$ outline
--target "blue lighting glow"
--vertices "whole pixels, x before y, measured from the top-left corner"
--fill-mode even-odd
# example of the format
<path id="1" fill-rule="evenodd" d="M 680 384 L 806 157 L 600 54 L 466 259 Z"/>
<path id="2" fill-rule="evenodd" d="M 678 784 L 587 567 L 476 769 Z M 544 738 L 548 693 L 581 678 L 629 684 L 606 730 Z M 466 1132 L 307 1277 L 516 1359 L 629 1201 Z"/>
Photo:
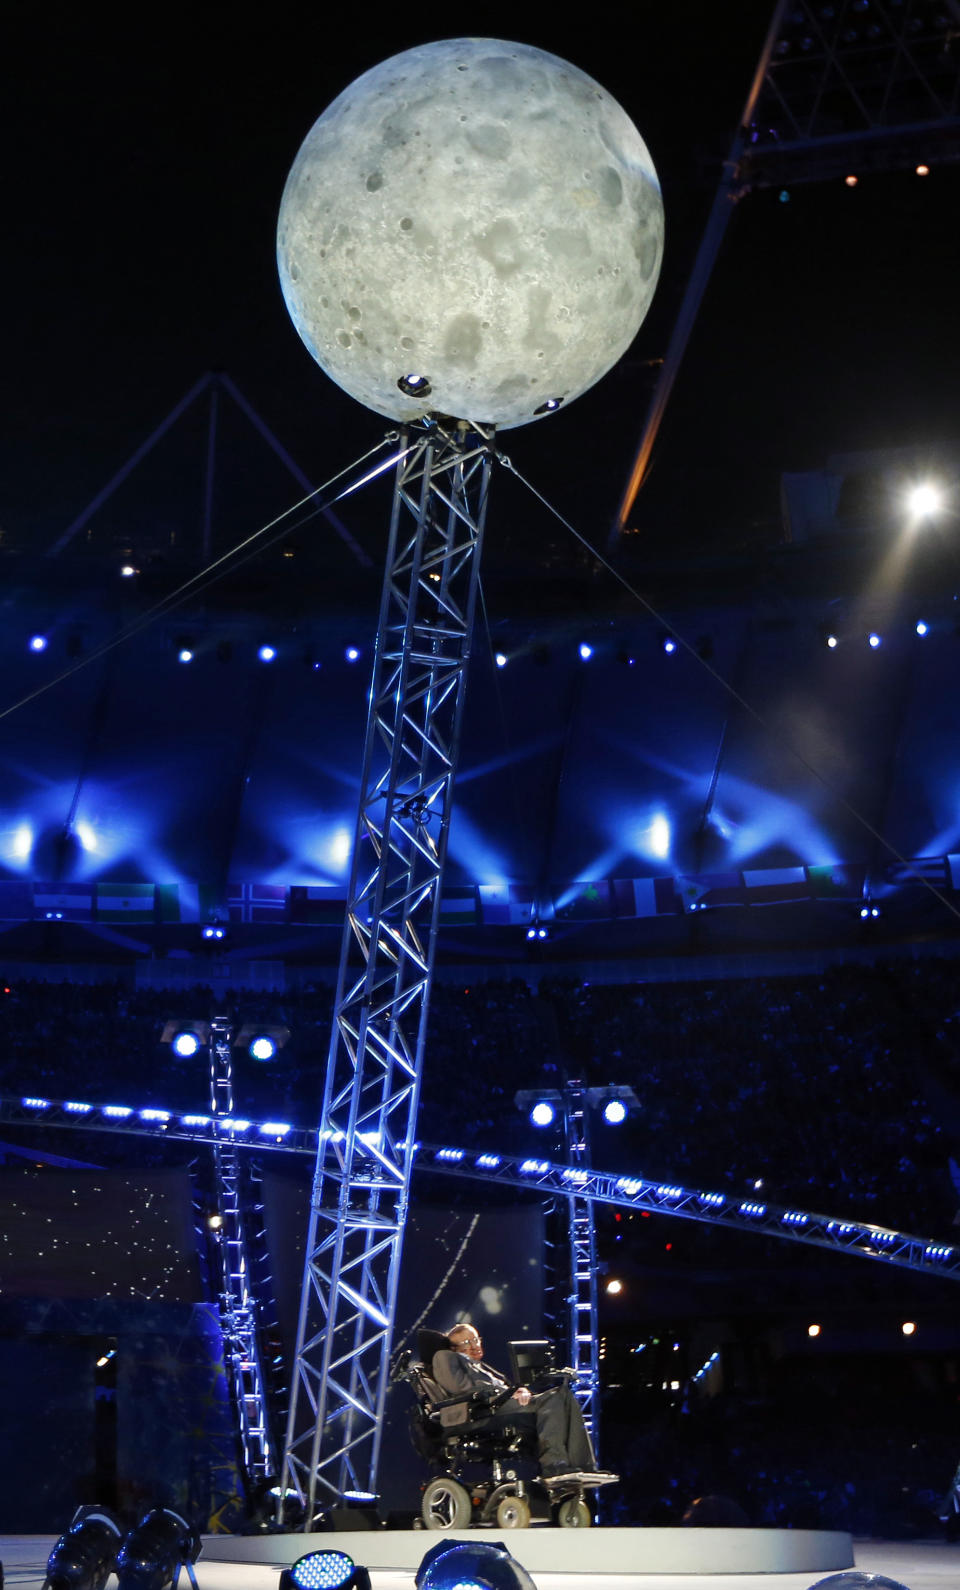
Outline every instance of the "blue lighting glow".
<path id="1" fill-rule="evenodd" d="M 915 629 L 916 634 L 921 637 L 926 636 L 929 632 L 929 626 L 927 622 L 921 619 L 916 622 Z"/>
<path id="2" fill-rule="evenodd" d="M 207 923 L 202 930 L 202 938 L 206 940 L 223 940 L 226 935 L 226 931 L 224 927 L 220 925 Z"/>
<path id="3" fill-rule="evenodd" d="M 578 652 L 582 661 L 589 661 L 593 655 L 593 647 L 585 641 L 579 644 Z"/>
<path id="4" fill-rule="evenodd" d="M 746 1202 L 740 1204 L 739 1211 L 742 1214 L 753 1217 L 760 1217 L 766 1215 L 766 1206 L 762 1204 Z"/>
<path id="5" fill-rule="evenodd" d="M 507 655 L 499 651 L 495 653 L 495 663 L 498 669 L 506 666 L 508 661 Z"/>
<path id="6" fill-rule="evenodd" d="M 183 1058 L 190 1058 L 197 1054 L 201 1046 L 200 1038 L 195 1032 L 185 1029 L 175 1034 L 172 1041 L 172 1048 L 177 1055 Z"/>
<path id="7" fill-rule="evenodd" d="M 180 1118 L 183 1126 L 190 1128 L 197 1128 L 211 1125 L 211 1117 L 203 1115 L 185 1115 Z"/>
<path id="8" fill-rule="evenodd" d="M 644 1185 L 643 1180 L 627 1177 L 622 1177 L 617 1180 L 616 1187 L 629 1196 L 635 1196 L 643 1191 Z"/>
<path id="9" fill-rule="evenodd" d="M 266 1121 L 260 1125 L 259 1130 L 261 1134 L 278 1138 L 286 1136 L 292 1129 L 291 1124 L 286 1123 Z"/>
<path id="10" fill-rule="evenodd" d="M 809 1221 L 809 1215 L 798 1211 L 785 1211 L 781 1217 L 783 1223 L 793 1225 L 806 1225 Z"/>
<path id="11" fill-rule="evenodd" d="M 698 1197 L 698 1202 L 714 1207 L 722 1207 L 726 1200 L 722 1195 L 709 1192 L 703 1192 Z"/>
<path id="12" fill-rule="evenodd" d="M 145 1108 L 140 1110 L 139 1114 L 141 1119 L 148 1122 L 161 1123 L 165 1123 L 169 1121 L 170 1117 L 170 1112 L 162 1109 L 152 1108 Z"/>
<path id="13" fill-rule="evenodd" d="M 21 1103 L 24 1108 L 37 1109 L 47 1109 L 51 1107 L 51 1101 L 42 1098 L 26 1097 L 21 1099 Z"/>
<path id="14" fill-rule="evenodd" d="M 491 1155 L 485 1154 L 478 1157 L 476 1164 L 477 1168 L 487 1169 L 485 1168 L 496 1169 L 501 1163 L 501 1157 L 497 1155 Z"/>
<path id="15" fill-rule="evenodd" d="M 521 1162 L 520 1167 L 521 1174 L 544 1174 L 548 1172 L 549 1168 L 549 1163 L 545 1161 L 538 1161 L 534 1159 L 528 1159 Z"/>
<path id="16" fill-rule="evenodd" d="M 35 653 L 40 653 L 46 650 L 48 643 L 47 636 L 40 634 L 35 634 L 30 638 L 29 645 L 29 649 Z"/>
<path id="17" fill-rule="evenodd" d="M 103 1115 L 111 1118 L 126 1119 L 134 1113 L 132 1107 L 121 1105 L 105 1105 L 102 1111 Z"/>
<path id="18" fill-rule="evenodd" d="M 665 636 L 661 643 L 663 652 L 668 655 L 673 655 L 677 650 L 677 643 L 671 636 Z"/>
<path id="19" fill-rule="evenodd" d="M 264 644 L 259 647 L 257 655 L 259 660 L 263 663 L 269 663 L 275 660 L 277 655 L 276 648 L 269 644 Z"/>
<path id="20" fill-rule="evenodd" d="M 438 1151 L 436 1156 L 437 1160 L 456 1162 L 462 1161 L 465 1156 L 465 1151 L 461 1149 L 451 1148 L 443 1148 Z"/>
<path id="21" fill-rule="evenodd" d="M 544 1128 L 552 1124 L 557 1114 L 554 1105 L 545 1099 L 534 1104 L 530 1112 L 530 1120 L 533 1125 Z"/>
<path id="22" fill-rule="evenodd" d="M 217 1123 L 222 1129 L 233 1132 L 243 1133 L 249 1130 L 252 1123 L 248 1120 L 239 1118 L 227 1117 L 219 1117 Z"/>
<path id="23" fill-rule="evenodd" d="M 271 1036 L 264 1034 L 254 1036 L 249 1045 L 249 1053 L 252 1059 L 263 1062 L 271 1060 L 277 1052 L 277 1044 Z"/>
<path id="24" fill-rule="evenodd" d="M 871 632 L 868 637 L 868 643 L 872 650 L 880 647 L 882 643 L 882 637 L 876 632 Z"/>
<path id="25" fill-rule="evenodd" d="M 355 646 L 351 645 L 345 649 L 345 657 L 348 662 L 353 663 L 359 660 L 361 654 L 359 649 Z"/>
<path id="26" fill-rule="evenodd" d="M 188 664 L 194 660 L 194 653 L 192 649 L 188 647 L 182 647 L 178 653 L 178 661 L 182 664 Z"/>
<path id="27" fill-rule="evenodd" d="M 92 1113 L 93 1105 L 88 1103 L 69 1101 L 64 1104 L 64 1110 L 71 1113 L 84 1114 Z"/>
<path id="28" fill-rule="evenodd" d="M 572 1167 L 566 1167 L 563 1172 L 563 1180 L 580 1185 L 585 1184 L 589 1178 L 589 1174 L 586 1170 Z"/>
<path id="29" fill-rule="evenodd" d="M 614 1125 L 622 1124 L 627 1116 L 627 1107 L 621 1099 L 614 1098 L 607 1101 L 603 1110 L 603 1117 L 607 1124 Z"/>

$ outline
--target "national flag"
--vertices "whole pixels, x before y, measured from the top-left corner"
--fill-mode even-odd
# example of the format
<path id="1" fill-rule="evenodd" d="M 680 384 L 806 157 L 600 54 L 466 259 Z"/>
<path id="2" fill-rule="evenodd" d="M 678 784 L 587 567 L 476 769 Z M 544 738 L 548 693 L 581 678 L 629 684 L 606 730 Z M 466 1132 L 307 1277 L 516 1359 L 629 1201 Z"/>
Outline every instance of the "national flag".
<path id="1" fill-rule="evenodd" d="M 155 885 L 150 883 L 97 882 L 96 887 L 96 918 L 102 922 L 121 922 L 128 925 L 135 923 L 153 923 L 155 915 Z"/>
<path id="2" fill-rule="evenodd" d="M 158 921 L 166 923 L 195 923 L 208 921 L 221 903 L 219 891 L 214 885 L 195 882 L 191 880 L 177 883 L 165 883 L 156 885 L 156 903 Z"/>
<path id="3" fill-rule="evenodd" d="M 865 866 L 832 863 L 806 867 L 807 874 L 813 896 L 817 899 L 830 899 L 855 900 L 862 896 L 865 873 Z"/>
<path id="4" fill-rule="evenodd" d="M 486 925 L 501 925 L 529 923 L 534 917 L 534 891 L 532 886 L 519 884 L 478 885 L 482 923 Z"/>
<path id="5" fill-rule="evenodd" d="M 677 899 L 673 877 L 644 878 L 611 880 L 611 894 L 615 916 L 624 918 L 647 917 L 663 914 L 676 914 Z"/>
<path id="6" fill-rule="evenodd" d="M 440 899 L 439 920 L 442 925 L 475 925 L 478 921 L 476 885 L 464 885 L 462 886 L 448 886 L 444 888 Z"/>
<path id="7" fill-rule="evenodd" d="M 0 881 L 0 920 L 11 921 L 22 921 L 31 919 L 34 914 L 34 885 L 28 880 L 18 879 Z"/>
<path id="8" fill-rule="evenodd" d="M 289 891 L 286 885 L 274 885 L 249 883 L 227 885 L 227 902 L 230 922 L 277 922 L 285 919 Z"/>
<path id="9" fill-rule="evenodd" d="M 609 918 L 613 913 L 613 901 L 610 880 L 602 879 L 590 881 L 576 882 L 564 886 L 555 898 L 555 916 L 562 919 L 597 920 Z"/>
<path id="10" fill-rule="evenodd" d="M 676 879 L 676 888 L 685 912 L 689 912 L 722 906 L 743 906 L 746 902 L 745 890 L 740 873 L 704 874 L 696 877 L 680 876 Z"/>
<path id="11" fill-rule="evenodd" d="M 748 905 L 757 905 L 781 903 L 811 898 L 811 886 L 804 866 L 767 869 L 744 870 L 742 875 Z"/>
<path id="12" fill-rule="evenodd" d="M 897 885 L 918 885 L 928 881 L 941 888 L 947 887 L 949 873 L 948 868 L 948 858 L 941 856 L 913 858 L 905 862 L 893 862 L 884 867 L 884 877 L 887 882 Z"/>
<path id="13" fill-rule="evenodd" d="M 59 919 L 75 921 L 88 921 L 92 919 L 94 899 L 94 885 L 90 883 L 34 882 L 33 887 L 32 916 L 41 919 L 53 916 Z"/>
<path id="14" fill-rule="evenodd" d="M 289 917 L 291 922 L 301 925 L 341 925 L 344 919 L 348 892 L 346 883 L 304 886 L 296 884 L 289 889 Z"/>

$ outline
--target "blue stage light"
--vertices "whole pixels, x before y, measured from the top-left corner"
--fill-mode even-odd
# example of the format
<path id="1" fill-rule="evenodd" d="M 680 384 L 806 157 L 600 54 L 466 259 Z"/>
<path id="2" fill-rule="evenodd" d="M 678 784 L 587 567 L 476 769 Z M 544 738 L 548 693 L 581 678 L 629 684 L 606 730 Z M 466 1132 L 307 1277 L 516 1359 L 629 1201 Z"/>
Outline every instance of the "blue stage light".
<path id="1" fill-rule="evenodd" d="M 837 636 L 830 634 L 826 637 L 826 644 L 829 649 L 836 649 L 839 643 Z"/>
<path id="2" fill-rule="evenodd" d="M 357 661 L 360 656 L 360 652 L 358 648 L 352 645 L 345 648 L 345 657 L 347 661 L 352 663 Z"/>
<path id="3" fill-rule="evenodd" d="M 172 1042 L 172 1047 L 175 1053 L 182 1058 L 190 1058 L 197 1054 L 201 1046 L 200 1038 L 193 1030 L 183 1029 L 174 1035 Z"/>
<path id="4" fill-rule="evenodd" d="M 251 1039 L 248 1047 L 248 1051 L 252 1059 L 263 1062 L 271 1060 L 277 1052 L 277 1044 L 273 1038 L 265 1034 L 260 1034 Z"/>
<path id="5" fill-rule="evenodd" d="M 668 655 L 674 654 L 677 650 L 677 642 L 670 636 L 664 636 L 661 642 L 661 646 L 664 653 Z"/>
<path id="6" fill-rule="evenodd" d="M 538 940 L 544 940 L 548 938 L 548 929 L 540 925 L 536 930 L 536 936 Z"/>
<path id="7" fill-rule="evenodd" d="M 194 651 L 189 647 L 185 646 L 180 648 L 178 655 L 178 661 L 182 664 L 188 664 L 194 660 Z"/>
<path id="8" fill-rule="evenodd" d="M 583 641 L 579 646 L 578 650 L 581 660 L 588 661 L 593 655 L 593 646 Z"/>
<path id="9" fill-rule="evenodd" d="M 415 1579 L 416 1590 L 534 1590 L 533 1582 L 526 1570 L 511 1556 L 507 1547 L 499 1542 L 449 1541 L 425 1554 Z"/>
<path id="10" fill-rule="evenodd" d="M 534 940 L 537 935 L 537 931 L 535 927 L 529 926 L 526 932 L 526 936 L 527 940 Z"/>
<path id="11" fill-rule="evenodd" d="M 123 1534 L 120 1524 L 106 1508 L 88 1505 L 78 1508 L 67 1531 L 59 1538 L 48 1559 L 43 1590 L 101 1590 L 114 1569 Z"/>
<path id="12" fill-rule="evenodd" d="M 198 1533 L 178 1514 L 168 1508 L 157 1508 L 150 1511 L 127 1536 L 117 1556 L 117 1574 L 119 1590 L 161 1590 L 177 1577 L 182 1566 L 196 1561 L 201 1543 Z"/>
<path id="13" fill-rule="evenodd" d="M 929 626 L 927 622 L 921 619 L 916 622 L 915 629 L 916 634 L 921 637 L 926 636 L 929 632 Z"/>
<path id="14" fill-rule="evenodd" d="M 260 661 L 264 663 L 269 663 L 276 659 L 277 653 L 275 647 L 269 644 L 265 644 L 260 646 L 257 654 Z"/>
<path id="15" fill-rule="evenodd" d="M 554 1105 L 548 1101 L 542 1100 L 534 1104 L 530 1112 L 530 1120 L 532 1124 L 542 1128 L 551 1125 L 555 1118 L 556 1112 Z"/>
<path id="16" fill-rule="evenodd" d="M 369 1590 L 370 1580 L 368 1571 L 362 1567 L 358 1568 L 345 1552 L 333 1550 L 309 1552 L 281 1574 L 278 1590 L 349 1590 Z"/>
<path id="17" fill-rule="evenodd" d="M 40 634 L 35 634 L 30 638 L 29 645 L 29 649 L 35 653 L 40 653 L 46 650 L 48 643 L 47 636 Z"/>
<path id="18" fill-rule="evenodd" d="M 497 668 L 502 668 L 506 666 L 508 661 L 506 654 L 498 651 L 495 655 L 495 661 Z"/>
<path id="19" fill-rule="evenodd" d="M 619 1125 L 627 1118 L 627 1107 L 620 1098 L 612 1098 L 605 1104 L 603 1111 L 603 1118 L 609 1125 Z"/>
<path id="20" fill-rule="evenodd" d="M 871 632 L 868 637 L 868 643 L 872 650 L 880 647 L 882 643 L 882 637 L 876 632 Z"/>

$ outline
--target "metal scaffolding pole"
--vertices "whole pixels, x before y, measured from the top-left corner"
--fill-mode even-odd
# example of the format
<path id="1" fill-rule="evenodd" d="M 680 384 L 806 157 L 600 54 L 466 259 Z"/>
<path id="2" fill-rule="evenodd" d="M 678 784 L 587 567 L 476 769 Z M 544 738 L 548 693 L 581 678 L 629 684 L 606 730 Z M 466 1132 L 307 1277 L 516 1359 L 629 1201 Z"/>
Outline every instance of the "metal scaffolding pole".
<path id="1" fill-rule="evenodd" d="M 293 1489 L 305 1504 L 304 1528 L 309 1528 L 318 1504 L 351 1493 L 375 1493 L 383 1407 L 387 1386 L 402 1241 L 407 1211 L 431 977 L 492 457 L 492 431 L 430 422 L 407 433 L 396 479 L 362 769 L 361 792 L 321 1118 L 280 1493 Z"/>
<path id="2" fill-rule="evenodd" d="M 225 1359 L 237 1416 L 245 1484 L 267 1477 L 273 1469 L 266 1388 L 261 1363 L 256 1301 L 252 1293 L 243 1196 L 241 1154 L 235 1140 L 213 1138 L 216 1214 L 220 1222 L 217 1233 L 220 1267 L 218 1298 Z M 209 1040 L 211 1113 L 214 1123 L 225 1118 L 233 1121 L 231 1025 L 227 1016 L 216 1016 L 211 1020 Z"/>

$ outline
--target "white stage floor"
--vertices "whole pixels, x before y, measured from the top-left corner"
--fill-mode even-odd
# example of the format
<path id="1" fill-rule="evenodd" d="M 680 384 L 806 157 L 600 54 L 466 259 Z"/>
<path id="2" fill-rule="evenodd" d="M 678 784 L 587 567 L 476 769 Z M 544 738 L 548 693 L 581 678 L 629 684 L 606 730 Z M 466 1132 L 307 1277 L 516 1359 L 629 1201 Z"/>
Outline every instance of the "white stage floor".
<path id="1" fill-rule="evenodd" d="M 911 1590 L 956 1590 L 960 1582 L 960 1544 L 951 1546 L 938 1541 L 891 1543 L 870 1540 L 853 1542 L 856 1566 L 865 1573 L 882 1574 Z M 779 1573 L 637 1573 L 604 1575 L 612 1590 L 807 1590 L 835 1570 Z M 0 1536 L 0 1561 L 3 1565 L 6 1590 L 41 1590 L 46 1560 L 56 1536 Z M 278 1568 L 262 1564 L 209 1560 L 202 1556 L 197 1568 L 199 1590 L 277 1590 Z M 536 1572 L 537 1590 L 596 1590 L 597 1576 L 589 1571 L 559 1572 Z M 373 1590 L 413 1590 L 413 1570 L 372 1569 Z M 513 1554 L 523 1563 L 522 1530 L 512 1535 Z M 215 1537 L 206 1542 L 207 1549 L 215 1550 L 225 1537 Z M 439 1537 L 424 1534 L 424 1549 Z M 115 1590 L 116 1581 L 110 1580 L 107 1590 Z M 336 1537 L 326 1536 L 331 1545 Z"/>

